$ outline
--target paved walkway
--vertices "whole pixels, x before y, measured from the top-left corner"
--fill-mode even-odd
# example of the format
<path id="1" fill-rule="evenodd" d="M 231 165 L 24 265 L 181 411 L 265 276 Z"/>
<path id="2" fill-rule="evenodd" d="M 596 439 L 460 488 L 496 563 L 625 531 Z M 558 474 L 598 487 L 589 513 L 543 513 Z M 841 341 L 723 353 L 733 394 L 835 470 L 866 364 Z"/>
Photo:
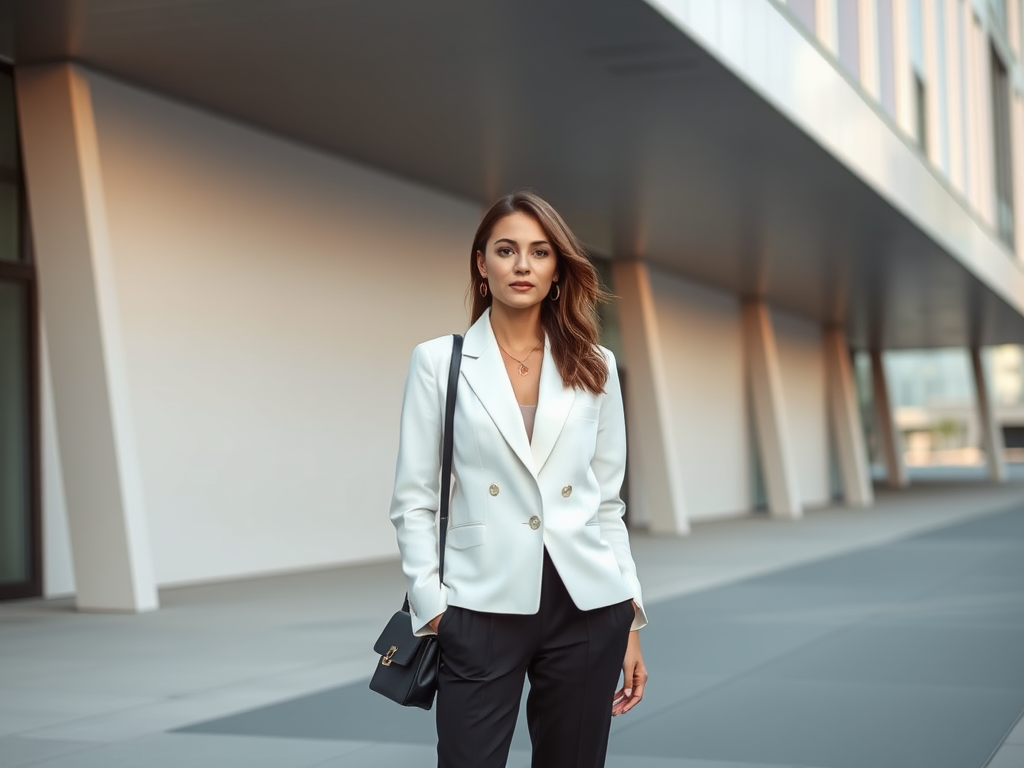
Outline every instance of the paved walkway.
<path id="1" fill-rule="evenodd" d="M 927 484 L 898 494 L 884 493 L 871 510 L 830 509 L 811 513 L 797 524 L 756 517 L 701 525 L 687 538 L 633 537 L 652 624 L 642 635 L 653 681 L 646 702 L 614 724 L 609 765 L 648 768 L 767 768 L 790 764 L 818 768 L 967 768 L 1024 766 L 1024 726 L 1014 727 L 1024 704 L 1024 482 L 998 486 L 969 482 Z M 369 647 L 404 589 L 396 563 L 390 563 L 166 591 L 161 612 L 138 616 L 76 614 L 65 600 L 0 605 L 0 766 L 40 765 L 47 768 L 139 766 L 273 766 L 432 766 L 431 715 L 393 707 L 364 689 L 375 659 Z M 520 732 L 509 765 L 528 766 L 528 743 Z"/>

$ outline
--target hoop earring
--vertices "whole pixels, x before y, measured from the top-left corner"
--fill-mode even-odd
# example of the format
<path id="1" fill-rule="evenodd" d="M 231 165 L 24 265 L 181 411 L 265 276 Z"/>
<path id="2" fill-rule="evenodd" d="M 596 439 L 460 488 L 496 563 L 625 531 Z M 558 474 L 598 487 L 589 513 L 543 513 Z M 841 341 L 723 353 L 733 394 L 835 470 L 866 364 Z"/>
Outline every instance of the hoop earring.
<path id="1" fill-rule="evenodd" d="M 560 287 L 556 281 L 554 287 L 555 292 L 553 296 L 549 293 L 549 299 L 553 302 L 557 302 L 560 297 Z"/>
<path id="2" fill-rule="evenodd" d="M 486 281 L 481 281 L 479 285 L 478 292 L 482 298 L 486 298 L 488 294 L 488 285 Z"/>

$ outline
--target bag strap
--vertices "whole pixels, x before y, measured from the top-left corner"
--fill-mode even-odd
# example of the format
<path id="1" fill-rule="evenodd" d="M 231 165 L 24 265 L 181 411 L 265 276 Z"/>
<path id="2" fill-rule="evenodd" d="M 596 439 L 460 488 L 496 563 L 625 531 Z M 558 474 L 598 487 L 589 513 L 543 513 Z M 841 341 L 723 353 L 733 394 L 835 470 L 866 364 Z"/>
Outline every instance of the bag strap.
<path id="1" fill-rule="evenodd" d="M 463 336 L 453 333 L 452 353 L 448 379 L 443 438 L 439 519 L 439 581 L 443 582 L 443 576 L 446 540 L 449 518 L 452 458 L 453 458 L 453 426 L 457 391 L 462 355 Z"/>

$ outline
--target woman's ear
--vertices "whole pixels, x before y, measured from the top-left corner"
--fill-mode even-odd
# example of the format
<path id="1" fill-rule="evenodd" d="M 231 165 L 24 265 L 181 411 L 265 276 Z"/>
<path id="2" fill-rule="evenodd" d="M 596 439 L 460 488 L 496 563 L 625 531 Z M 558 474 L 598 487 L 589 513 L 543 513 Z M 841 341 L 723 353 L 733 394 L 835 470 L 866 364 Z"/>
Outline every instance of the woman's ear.
<path id="1" fill-rule="evenodd" d="M 485 279 L 487 277 L 486 273 L 485 258 L 483 253 L 479 250 L 477 250 L 476 254 L 478 271 L 481 277 Z"/>

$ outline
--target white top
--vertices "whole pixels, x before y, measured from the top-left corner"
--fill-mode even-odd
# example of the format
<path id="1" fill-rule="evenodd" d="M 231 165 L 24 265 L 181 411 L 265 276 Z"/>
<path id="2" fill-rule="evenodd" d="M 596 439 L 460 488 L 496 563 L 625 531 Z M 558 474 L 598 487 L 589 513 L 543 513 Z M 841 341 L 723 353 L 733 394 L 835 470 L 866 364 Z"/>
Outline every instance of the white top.
<path id="1" fill-rule="evenodd" d="M 519 407 L 521 411 L 528 438 L 532 441 L 537 405 L 524 405 L 520 404 Z"/>

